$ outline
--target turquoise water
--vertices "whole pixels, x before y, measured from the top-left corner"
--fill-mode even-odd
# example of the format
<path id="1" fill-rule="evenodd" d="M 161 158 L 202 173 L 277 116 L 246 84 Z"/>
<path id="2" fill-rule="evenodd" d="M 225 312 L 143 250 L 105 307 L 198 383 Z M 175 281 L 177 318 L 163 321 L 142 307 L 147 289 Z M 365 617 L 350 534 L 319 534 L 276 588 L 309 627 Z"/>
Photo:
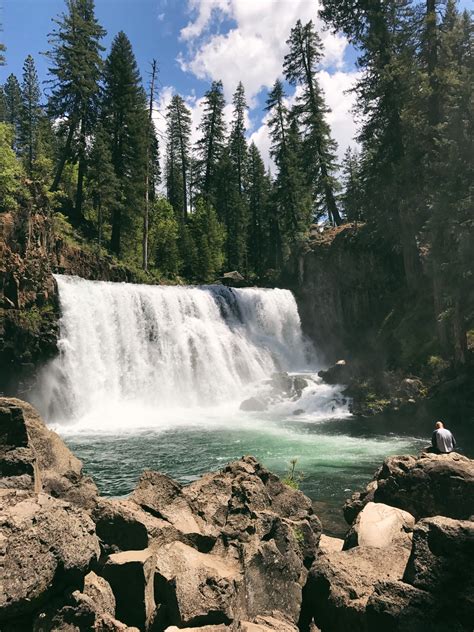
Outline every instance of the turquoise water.
<path id="1" fill-rule="evenodd" d="M 252 454 L 271 470 L 280 475 L 284 475 L 291 459 L 297 458 L 297 471 L 303 476 L 299 487 L 314 501 L 316 511 L 322 520 L 327 533 L 341 535 L 345 529 L 341 509 L 345 499 L 368 482 L 387 455 L 401 453 L 416 453 L 427 441 L 423 439 L 386 433 L 386 429 L 352 418 L 323 420 L 277 419 L 263 419 L 248 415 L 233 417 L 229 422 L 213 420 L 207 424 L 183 425 L 154 430 L 93 434 L 89 431 L 78 433 L 63 433 L 67 443 L 85 464 L 87 473 L 93 476 L 102 494 L 112 496 L 120 496 L 130 493 L 144 469 L 153 469 L 166 473 L 184 484 L 191 482 L 207 471 L 219 469 L 228 462 L 247 454 Z"/>

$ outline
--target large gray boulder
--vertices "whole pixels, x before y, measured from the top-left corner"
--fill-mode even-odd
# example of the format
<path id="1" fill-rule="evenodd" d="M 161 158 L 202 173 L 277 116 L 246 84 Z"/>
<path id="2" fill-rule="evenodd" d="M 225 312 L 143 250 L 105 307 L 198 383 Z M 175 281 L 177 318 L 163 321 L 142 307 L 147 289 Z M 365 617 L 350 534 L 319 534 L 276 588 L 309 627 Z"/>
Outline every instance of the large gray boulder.
<path id="1" fill-rule="evenodd" d="M 350 525 L 357 515 L 368 502 L 374 501 L 400 508 L 412 514 L 416 520 L 425 517 L 441 515 L 457 519 L 467 519 L 474 514 L 474 461 L 456 453 L 437 455 L 423 452 L 419 457 L 409 455 L 388 457 L 364 493 L 355 493 L 345 506 L 344 514 Z"/>
<path id="2" fill-rule="evenodd" d="M 0 488 L 9 488 L 24 489 L 38 492 L 42 491 L 54 497 L 61 498 L 88 510 L 92 509 L 96 502 L 98 491 L 92 479 L 83 475 L 81 462 L 67 447 L 58 435 L 47 428 L 35 409 L 29 404 L 16 398 L 0 398 Z"/>
<path id="3" fill-rule="evenodd" d="M 242 578 L 238 559 L 229 555 L 225 558 L 218 555 L 202 553 L 181 542 L 175 542 L 160 549 L 156 557 L 155 584 L 155 597 L 159 605 L 155 619 L 155 626 L 164 627 L 173 624 L 179 627 L 193 627 L 197 625 L 205 625 L 227 624 L 234 620 L 238 612 L 238 586 Z"/>
<path id="4" fill-rule="evenodd" d="M 93 523 L 84 511 L 70 504 L 43 494 L 36 494 L 22 490 L 0 490 L 0 540 L 3 580 L 0 584 L 0 622 L 31 613 L 46 601 L 65 589 L 82 588 L 84 577 L 93 563 L 97 561 L 100 551 Z"/>
<path id="5" fill-rule="evenodd" d="M 379 548 L 385 548 L 394 544 L 401 544 L 411 549 L 412 539 L 412 532 L 415 522 L 414 517 L 406 511 L 389 506 L 383 503 L 369 502 L 358 515 L 354 523 L 345 538 L 344 548 L 348 549 L 357 546 L 371 546 Z"/>
<path id="6" fill-rule="evenodd" d="M 387 548 L 364 547 L 360 546 L 346 551 L 324 553 L 320 555 L 312 566 L 305 591 L 304 615 L 306 625 L 312 619 L 323 632 L 340 632 L 345 629 L 354 632 L 367 632 L 366 607 L 378 581 L 402 580 L 410 552 L 405 546 L 393 545 Z"/>

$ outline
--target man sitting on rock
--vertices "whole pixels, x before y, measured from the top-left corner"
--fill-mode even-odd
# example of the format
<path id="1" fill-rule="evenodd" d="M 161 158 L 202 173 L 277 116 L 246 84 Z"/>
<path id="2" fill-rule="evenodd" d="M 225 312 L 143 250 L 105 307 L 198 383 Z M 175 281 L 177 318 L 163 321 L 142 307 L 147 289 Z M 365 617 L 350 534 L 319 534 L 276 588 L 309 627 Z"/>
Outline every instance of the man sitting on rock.
<path id="1" fill-rule="evenodd" d="M 432 435 L 432 452 L 439 454 L 446 454 L 450 453 L 455 450 L 456 446 L 456 442 L 452 433 L 448 429 L 444 428 L 443 422 L 437 421 L 435 425 L 435 429 Z"/>

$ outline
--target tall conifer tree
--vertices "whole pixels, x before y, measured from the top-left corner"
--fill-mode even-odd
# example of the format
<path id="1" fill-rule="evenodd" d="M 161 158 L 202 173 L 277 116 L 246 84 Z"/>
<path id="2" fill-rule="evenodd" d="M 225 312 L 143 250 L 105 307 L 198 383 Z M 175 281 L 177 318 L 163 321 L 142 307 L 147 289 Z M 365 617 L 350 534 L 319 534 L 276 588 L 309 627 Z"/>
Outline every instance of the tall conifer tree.
<path id="1" fill-rule="evenodd" d="M 26 161 L 28 172 L 31 173 L 34 159 L 36 155 L 39 121 L 41 115 L 40 100 L 41 94 L 35 64 L 32 56 L 30 54 L 26 59 L 23 68 L 23 75 L 21 97 L 22 97 L 20 127 L 20 136 L 22 151 Z"/>
<path id="2" fill-rule="evenodd" d="M 189 198 L 190 143 L 191 131 L 191 114 L 183 99 L 180 95 L 173 95 L 167 110 L 167 157 L 166 161 L 167 167 L 166 185 L 168 198 L 174 209 L 176 214 L 180 221 L 185 221 L 188 213 Z"/>
<path id="3" fill-rule="evenodd" d="M 78 163 L 78 177 L 73 218 L 76 223 L 82 219 L 83 187 L 86 168 L 86 142 L 93 129 L 98 114 L 99 84 L 102 68 L 101 52 L 104 50 L 100 43 L 106 32 L 99 24 L 94 13 L 94 0 L 66 0 L 67 11 L 55 20 L 57 27 L 50 35 L 49 41 L 53 48 L 46 54 L 52 63 L 49 71 L 53 78 L 49 82 L 52 88 L 49 104 L 51 116 L 63 120 L 66 139 L 57 167 L 52 187 L 53 192 L 58 189 L 65 163 L 75 159 Z"/>
<path id="4" fill-rule="evenodd" d="M 17 78 L 14 74 L 10 74 L 7 79 L 4 85 L 4 90 L 6 110 L 6 122 L 10 124 L 13 129 L 12 146 L 16 151 L 18 148 L 19 136 L 21 117 L 21 110 L 22 98 L 20 85 Z"/>
<path id="5" fill-rule="evenodd" d="M 341 224 L 341 218 L 337 207 L 335 194 L 336 182 L 335 176 L 336 164 L 335 152 L 336 146 L 335 142 L 331 137 L 330 128 L 325 119 L 328 109 L 325 103 L 324 96 L 317 80 L 317 70 L 323 55 L 322 43 L 311 21 L 304 25 L 298 20 L 288 39 L 289 51 L 284 60 L 284 70 L 286 78 L 292 85 L 301 86 L 301 94 L 297 97 L 295 112 L 302 133 L 304 165 L 313 189 L 317 205 L 325 210 L 330 221 L 336 225 Z"/>
<path id="6" fill-rule="evenodd" d="M 199 181 L 199 189 L 202 195 L 212 203 L 215 199 L 216 193 L 216 184 L 218 166 L 225 144 L 225 131 L 224 113 L 225 101 L 223 91 L 223 85 L 221 81 L 214 81 L 205 95 L 203 116 L 199 128 L 201 136 L 197 142 L 196 148 L 198 157 Z"/>
<path id="7" fill-rule="evenodd" d="M 119 257 L 124 254 L 123 238 L 125 229 L 129 239 L 137 245 L 139 220 L 143 214 L 147 159 L 148 123 L 146 97 L 131 44 L 124 32 L 120 32 L 113 41 L 110 53 L 105 63 L 104 78 L 104 101 L 103 106 L 104 126 L 110 136 L 112 160 L 120 189 L 120 201 L 113 210 L 112 219 L 111 249 Z"/>

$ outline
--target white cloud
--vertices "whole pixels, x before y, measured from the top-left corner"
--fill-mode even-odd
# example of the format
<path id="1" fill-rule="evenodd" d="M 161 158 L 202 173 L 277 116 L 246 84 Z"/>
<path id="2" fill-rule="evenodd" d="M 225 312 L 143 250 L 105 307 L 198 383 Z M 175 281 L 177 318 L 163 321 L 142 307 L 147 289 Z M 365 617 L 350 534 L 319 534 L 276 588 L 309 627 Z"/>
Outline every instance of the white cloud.
<path id="1" fill-rule="evenodd" d="M 341 160 L 348 146 L 355 146 L 356 124 L 353 117 L 352 110 L 355 100 L 355 94 L 347 92 L 355 83 L 359 75 L 358 71 L 348 72 L 339 71 L 332 74 L 322 70 L 318 75 L 319 82 L 326 96 L 326 103 L 331 110 L 327 115 L 327 120 L 331 127 L 333 137 L 338 145 L 337 158 Z M 263 118 L 262 123 L 251 135 L 249 140 L 254 142 L 259 149 L 265 164 L 275 174 L 275 166 L 270 155 L 271 141 L 267 124 L 268 115 Z M 299 89 L 286 100 L 288 108 L 293 105 L 297 97 Z"/>
<path id="2" fill-rule="evenodd" d="M 269 88 L 281 74 L 284 55 L 287 51 L 286 41 L 295 22 L 299 19 L 306 22 L 312 19 L 321 35 L 325 48 L 324 68 L 331 65 L 342 68 L 347 41 L 341 36 L 322 31 L 322 26 L 317 16 L 318 3 L 310 0 L 189 0 L 188 6 L 196 15 L 181 32 L 181 38 L 187 42 L 189 47 L 187 54 L 181 54 L 178 59 L 182 69 L 191 72 L 201 79 L 208 80 L 219 79 L 223 81 L 226 98 L 230 97 L 240 79 L 244 84 L 250 104 L 262 88 Z M 209 30 L 223 15 L 237 23 L 225 33 L 209 34 Z"/>

